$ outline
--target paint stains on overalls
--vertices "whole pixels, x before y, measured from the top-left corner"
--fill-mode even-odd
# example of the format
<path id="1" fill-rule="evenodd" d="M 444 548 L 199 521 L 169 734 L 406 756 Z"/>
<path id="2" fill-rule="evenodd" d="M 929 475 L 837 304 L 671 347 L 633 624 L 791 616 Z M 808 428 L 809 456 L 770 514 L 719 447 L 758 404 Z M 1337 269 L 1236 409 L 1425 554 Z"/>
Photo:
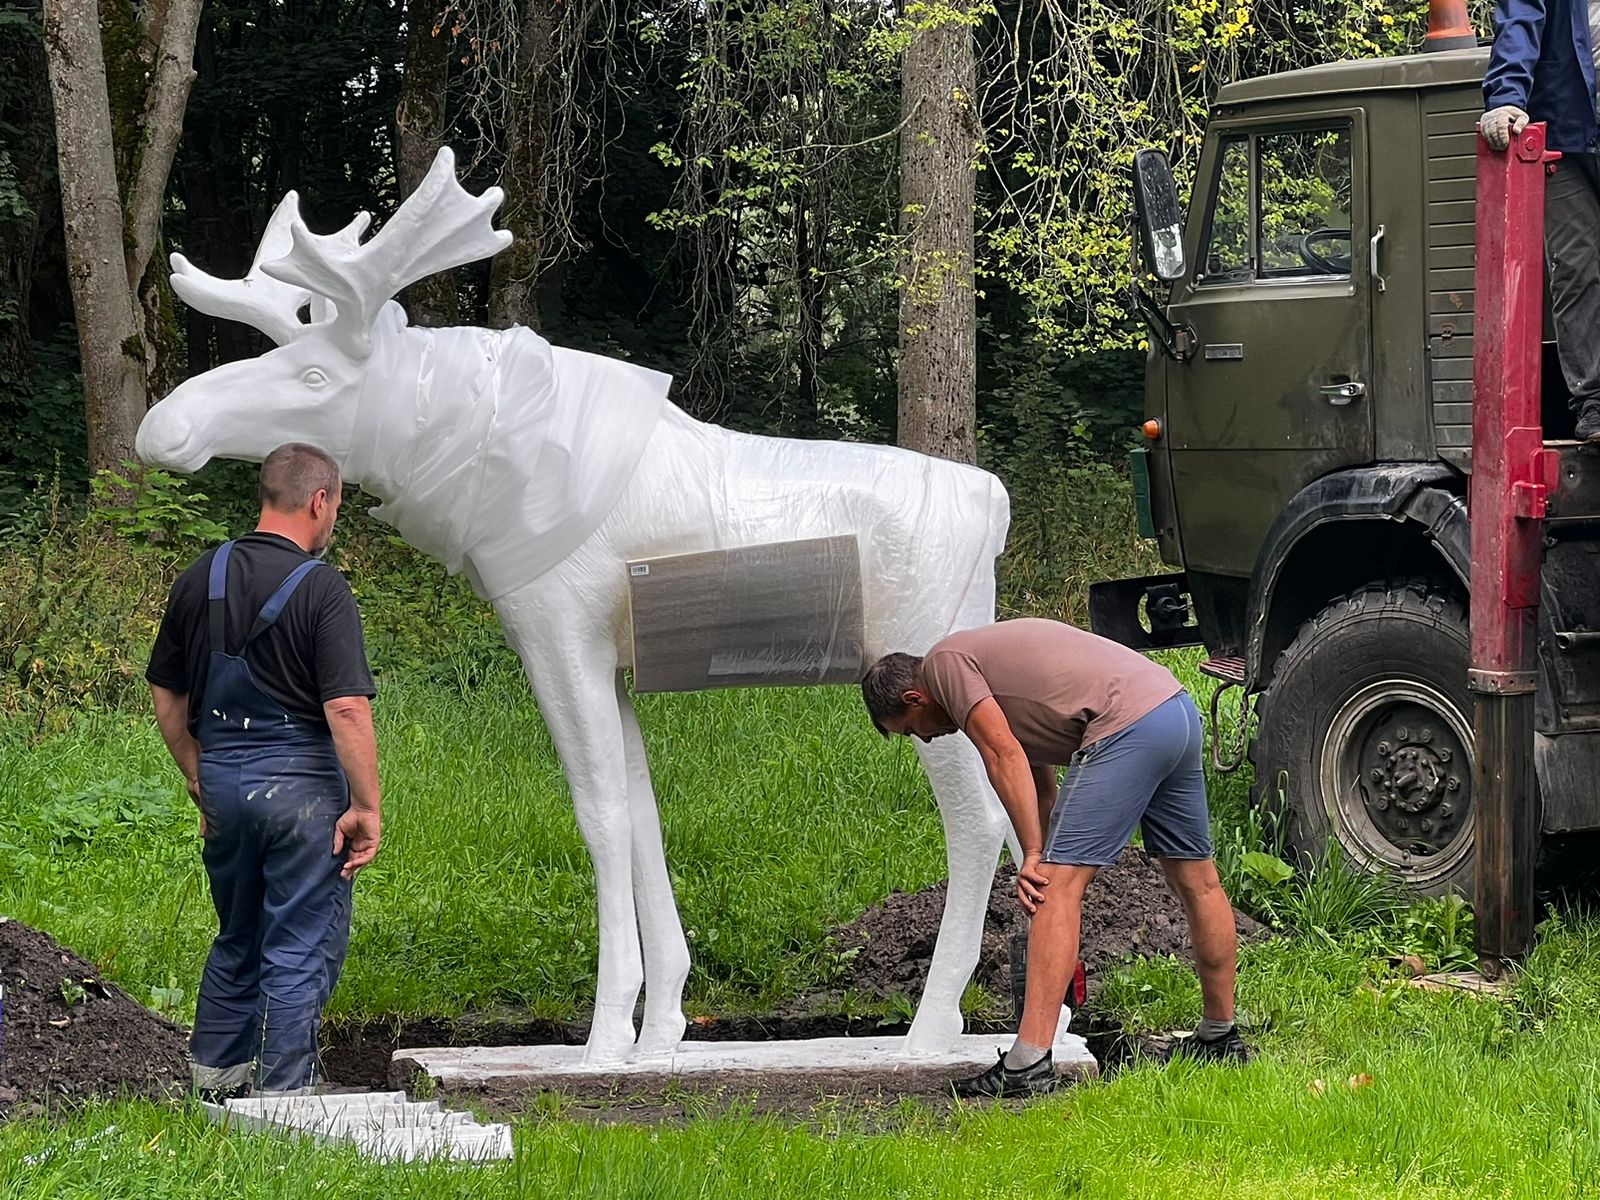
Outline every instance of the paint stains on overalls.
<path id="1" fill-rule="evenodd" d="M 227 567 L 232 547 L 230 541 L 218 548 L 211 565 L 208 596 L 209 658 L 199 726 L 201 807 L 208 827 L 203 856 L 220 925 L 203 973 L 190 1051 L 196 1078 L 232 1085 L 252 1079 L 261 1091 L 290 1091 L 312 1086 L 318 1078 L 317 1036 L 321 1013 L 339 975 L 348 945 L 351 885 L 338 876 L 343 859 L 332 854 L 335 825 L 348 807 L 348 785 L 328 729 L 295 718 L 256 684 L 243 654 L 278 619 L 297 586 L 322 563 L 312 560 L 298 566 L 266 602 L 236 654 L 226 653 L 224 620 Z"/>

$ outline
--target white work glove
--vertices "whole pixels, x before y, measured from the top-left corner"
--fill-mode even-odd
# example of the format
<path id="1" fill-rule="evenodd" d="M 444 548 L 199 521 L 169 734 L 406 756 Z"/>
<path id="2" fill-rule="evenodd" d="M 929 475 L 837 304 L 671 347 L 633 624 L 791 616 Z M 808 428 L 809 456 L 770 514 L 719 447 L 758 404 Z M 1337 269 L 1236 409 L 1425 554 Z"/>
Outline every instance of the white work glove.
<path id="1" fill-rule="evenodd" d="M 1529 121 L 1529 114 L 1517 106 L 1508 104 L 1489 110 L 1480 118 L 1479 128 L 1490 147 L 1497 150 L 1506 150 L 1512 137 L 1521 133 Z"/>

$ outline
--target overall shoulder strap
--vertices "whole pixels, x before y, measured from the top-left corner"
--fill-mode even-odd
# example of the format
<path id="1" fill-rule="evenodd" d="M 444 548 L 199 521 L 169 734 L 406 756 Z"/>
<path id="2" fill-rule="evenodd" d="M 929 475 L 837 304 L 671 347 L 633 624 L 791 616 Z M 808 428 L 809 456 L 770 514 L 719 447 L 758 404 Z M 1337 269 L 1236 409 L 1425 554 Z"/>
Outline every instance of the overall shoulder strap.
<path id="1" fill-rule="evenodd" d="M 290 573 L 266 602 L 256 619 L 245 642 L 246 647 L 276 622 L 290 599 L 305 577 L 317 568 L 324 565 L 320 559 L 309 559 L 299 565 Z"/>
<path id="2" fill-rule="evenodd" d="M 222 543 L 215 551 L 209 568 L 208 595 L 209 647 L 210 652 L 225 652 L 225 601 L 227 568 L 234 543 L 230 540 Z"/>

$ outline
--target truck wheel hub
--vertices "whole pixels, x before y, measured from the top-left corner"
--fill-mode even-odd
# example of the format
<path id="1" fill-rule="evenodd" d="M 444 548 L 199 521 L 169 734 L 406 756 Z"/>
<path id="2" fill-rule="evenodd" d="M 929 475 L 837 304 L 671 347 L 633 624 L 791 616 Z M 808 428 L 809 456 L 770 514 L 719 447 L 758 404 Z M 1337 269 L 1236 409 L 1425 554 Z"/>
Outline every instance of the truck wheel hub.
<path id="1" fill-rule="evenodd" d="M 1369 858 L 1402 874 L 1409 868 L 1438 864 L 1440 855 L 1465 854 L 1471 838 L 1470 784 L 1471 756 L 1470 725 L 1452 700 L 1422 681 L 1387 680 L 1361 688 L 1341 705 L 1331 723 L 1323 749 L 1321 775 L 1325 799 L 1336 827 Z"/>

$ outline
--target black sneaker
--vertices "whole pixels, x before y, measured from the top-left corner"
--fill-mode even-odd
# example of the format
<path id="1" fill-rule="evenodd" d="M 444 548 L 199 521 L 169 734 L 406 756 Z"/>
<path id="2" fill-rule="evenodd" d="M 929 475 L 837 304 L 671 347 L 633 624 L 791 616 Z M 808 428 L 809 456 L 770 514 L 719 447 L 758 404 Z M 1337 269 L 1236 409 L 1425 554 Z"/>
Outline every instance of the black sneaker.
<path id="1" fill-rule="evenodd" d="M 1168 1054 L 1168 1060 L 1182 1058 L 1203 1062 L 1216 1062 L 1241 1065 L 1250 1061 L 1252 1053 L 1235 1027 L 1230 1027 L 1226 1032 L 1212 1039 L 1202 1039 L 1196 1035 L 1175 1040 Z"/>
<path id="2" fill-rule="evenodd" d="M 1579 442 L 1594 443 L 1600 442 L 1600 400 L 1592 399 L 1584 402 L 1576 424 L 1575 437 Z"/>
<path id="3" fill-rule="evenodd" d="M 1000 1098 L 1011 1098 L 1043 1095 L 1053 1090 L 1057 1083 L 1053 1061 L 1053 1052 L 1047 1051 L 1042 1058 L 1030 1066 L 1016 1070 L 1005 1067 L 1005 1052 L 1000 1052 L 996 1064 L 980 1074 L 952 1082 L 952 1091 L 956 1097 L 966 1099 L 991 1097 Z"/>

